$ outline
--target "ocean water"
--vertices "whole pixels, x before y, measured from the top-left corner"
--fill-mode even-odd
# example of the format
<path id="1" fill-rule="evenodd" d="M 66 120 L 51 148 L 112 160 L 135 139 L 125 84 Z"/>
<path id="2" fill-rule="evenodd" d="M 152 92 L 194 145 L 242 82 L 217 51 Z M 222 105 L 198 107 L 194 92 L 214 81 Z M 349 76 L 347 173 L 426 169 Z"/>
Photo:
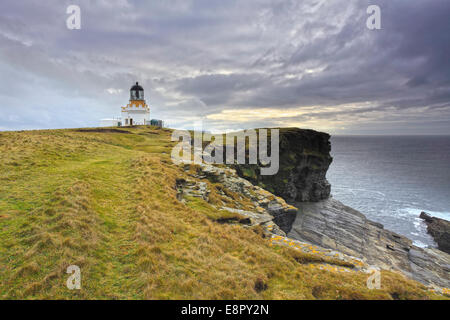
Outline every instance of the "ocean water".
<path id="1" fill-rule="evenodd" d="M 419 217 L 421 211 L 425 211 L 434 216 L 450 220 L 450 136 L 332 136 L 331 141 L 333 161 L 327 174 L 328 179 L 332 186 L 332 194 L 334 198 L 360 211 L 370 219 L 383 224 L 386 228 L 408 237 L 418 246 L 436 246 L 433 240 L 426 232 L 426 225 Z"/>

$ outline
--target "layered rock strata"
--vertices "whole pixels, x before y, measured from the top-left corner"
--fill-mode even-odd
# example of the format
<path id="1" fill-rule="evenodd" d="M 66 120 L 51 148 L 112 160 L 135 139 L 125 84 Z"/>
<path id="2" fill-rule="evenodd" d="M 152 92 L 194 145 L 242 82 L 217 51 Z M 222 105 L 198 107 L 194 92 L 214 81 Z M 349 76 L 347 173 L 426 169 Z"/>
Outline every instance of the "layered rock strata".
<path id="1" fill-rule="evenodd" d="M 310 203 L 296 203 L 299 212 L 292 228 L 288 235 L 289 237 L 334 250 L 362 259 L 366 264 L 378 266 L 383 269 L 400 271 L 406 275 L 425 284 L 450 288 L 450 255 L 437 249 L 431 248 L 420 248 L 413 245 L 411 240 L 386 229 L 380 224 L 367 219 L 363 214 L 331 198 L 320 202 Z"/>

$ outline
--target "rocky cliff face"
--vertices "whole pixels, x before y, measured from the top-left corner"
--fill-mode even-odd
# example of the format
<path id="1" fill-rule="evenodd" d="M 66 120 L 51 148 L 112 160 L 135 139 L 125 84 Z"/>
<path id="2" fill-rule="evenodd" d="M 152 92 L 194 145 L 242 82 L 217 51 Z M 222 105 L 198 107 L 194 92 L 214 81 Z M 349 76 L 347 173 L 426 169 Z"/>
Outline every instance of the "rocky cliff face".
<path id="1" fill-rule="evenodd" d="M 427 229 L 428 233 L 432 236 L 438 245 L 439 249 L 449 254 L 450 254 L 450 222 L 440 218 L 432 217 L 423 211 L 420 216 L 425 222 L 427 225 Z"/>
<path id="2" fill-rule="evenodd" d="M 287 204 L 285 200 L 238 176 L 235 170 L 230 168 L 223 168 L 206 164 L 194 165 L 195 169 L 192 173 L 192 165 L 186 164 L 185 170 L 191 178 L 187 179 L 178 179 L 176 187 L 178 191 L 178 199 L 182 201 L 186 196 L 200 198 L 212 204 L 219 209 L 235 213 L 242 217 L 239 222 L 243 224 L 251 225 L 259 225 L 269 229 L 270 233 L 285 236 L 291 229 L 297 214 L 298 209 L 291 205 Z M 221 186 L 216 199 L 211 199 L 211 189 L 207 186 L 211 184 L 219 183 Z M 235 208 L 230 208 L 229 204 L 235 205 Z M 232 199 L 233 195 L 238 197 L 238 199 Z M 241 203 L 246 203 L 246 206 L 242 206 Z"/>
<path id="3" fill-rule="evenodd" d="M 328 134 L 309 130 L 288 128 L 280 130 L 280 169 L 277 175 L 271 176 L 260 176 L 254 166 L 236 166 L 237 173 L 243 177 L 279 196 L 299 209 L 297 216 L 292 226 L 287 225 L 288 220 L 284 220 L 283 230 L 287 233 L 288 237 L 325 248 L 331 249 L 362 260 L 366 263 L 383 269 L 400 271 L 411 278 L 426 284 L 444 287 L 450 287 L 450 256 L 441 250 L 428 248 L 424 249 L 414 246 L 410 239 L 385 229 L 382 225 L 369 220 L 361 213 L 335 200 L 330 197 L 330 185 L 326 179 L 326 173 L 332 161 L 330 154 L 331 148 Z"/>
<path id="4" fill-rule="evenodd" d="M 436 249 L 420 248 L 413 245 L 411 240 L 386 229 L 380 224 L 367 219 L 363 214 L 331 198 L 315 203 L 296 203 L 299 211 L 291 231 L 288 236 L 292 238 L 311 243 L 362 259 L 367 264 L 377 266 L 383 269 L 400 271 L 411 278 L 426 284 L 432 284 L 443 287 L 450 287 L 450 255 Z"/>
<path id="5" fill-rule="evenodd" d="M 329 197 L 331 188 L 326 178 L 326 173 L 332 161 L 330 154 L 331 147 L 328 134 L 310 130 L 304 130 L 296 128 L 282 128 L 280 131 L 280 168 L 277 174 L 272 176 L 261 176 L 257 166 L 247 165 L 236 165 L 235 169 L 240 176 L 290 202 L 320 201 Z"/>

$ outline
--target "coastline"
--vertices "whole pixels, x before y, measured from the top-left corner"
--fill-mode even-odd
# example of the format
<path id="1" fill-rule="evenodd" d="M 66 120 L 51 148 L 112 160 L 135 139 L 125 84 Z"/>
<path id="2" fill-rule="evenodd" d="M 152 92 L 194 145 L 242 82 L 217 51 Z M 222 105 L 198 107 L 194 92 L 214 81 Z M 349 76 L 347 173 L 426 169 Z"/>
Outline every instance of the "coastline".
<path id="1" fill-rule="evenodd" d="M 381 223 L 388 229 L 412 239 L 415 245 L 437 247 L 433 239 L 427 232 L 425 223 L 419 217 L 421 212 L 425 211 L 438 218 L 450 220 L 450 199 L 448 193 L 450 187 L 450 136 L 432 136 L 353 136 L 349 137 L 331 136 L 330 141 L 332 146 L 331 153 L 334 159 L 327 172 L 327 178 L 332 186 L 331 193 L 335 199 L 364 213 L 369 219 Z"/>
<path id="2" fill-rule="evenodd" d="M 333 198 L 331 194 L 332 186 L 327 179 L 327 173 L 334 159 L 331 155 L 332 145 L 328 134 L 311 130 L 285 128 L 280 131 L 281 142 L 280 155 L 280 172 L 272 177 L 261 177 L 257 175 L 257 169 L 251 166 L 235 166 L 239 175 L 260 186 L 282 198 L 288 203 L 298 208 L 298 212 L 295 221 L 285 230 L 288 237 L 297 240 L 302 241 L 361 259 L 366 263 L 384 270 L 392 270 L 399 271 L 410 278 L 431 286 L 450 288 L 450 255 L 435 248 L 423 248 L 416 246 L 410 238 L 384 227 L 384 223 L 375 222 L 362 213 Z"/>

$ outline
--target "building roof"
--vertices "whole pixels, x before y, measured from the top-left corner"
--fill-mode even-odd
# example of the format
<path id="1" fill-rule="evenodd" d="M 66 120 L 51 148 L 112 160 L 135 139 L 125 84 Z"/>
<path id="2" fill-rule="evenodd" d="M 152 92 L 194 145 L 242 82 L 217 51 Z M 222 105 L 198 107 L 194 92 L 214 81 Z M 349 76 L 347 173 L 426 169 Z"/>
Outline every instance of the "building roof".
<path id="1" fill-rule="evenodd" d="M 144 91 L 144 88 L 143 90 L 142 85 L 141 87 L 137 81 L 136 84 L 131 87 L 130 91 Z"/>

